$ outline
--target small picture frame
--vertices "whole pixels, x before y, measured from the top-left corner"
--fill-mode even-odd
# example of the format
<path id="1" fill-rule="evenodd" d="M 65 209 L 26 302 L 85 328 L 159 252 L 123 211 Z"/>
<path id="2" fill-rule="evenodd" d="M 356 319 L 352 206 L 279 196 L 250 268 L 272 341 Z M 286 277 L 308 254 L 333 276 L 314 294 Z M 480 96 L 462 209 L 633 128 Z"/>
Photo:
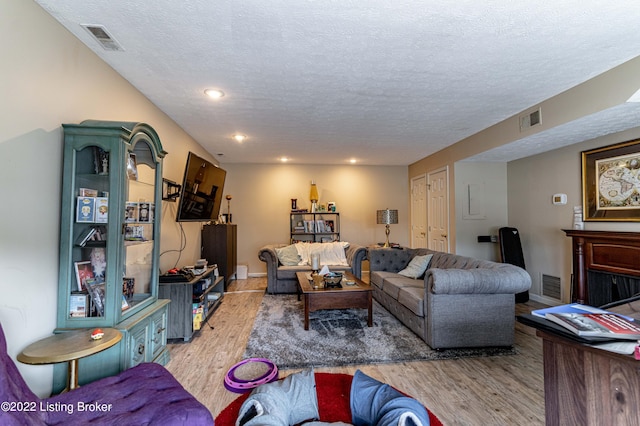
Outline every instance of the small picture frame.
<path id="1" fill-rule="evenodd" d="M 128 179 L 137 181 L 138 179 L 137 163 L 136 156 L 134 153 L 130 153 L 128 158 L 127 161 L 127 169 Z"/>
<path id="2" fill-rule="evenodd" d="M 334 220 L 325 220 L 324 223 L 325 228 L 325 232 L 332 233 L 336 232 L 335 231 L 335 224 Z"/>
<path id="3" fill-rule="evenodd" d="M 79 262 L 74 262 L 74 266 L 77 284 L 78 291 L 87 291 L 86 284 L 87 280 L 94 279 L 94 275 L 92 266 L 91 261 L 81 261 Z"/>

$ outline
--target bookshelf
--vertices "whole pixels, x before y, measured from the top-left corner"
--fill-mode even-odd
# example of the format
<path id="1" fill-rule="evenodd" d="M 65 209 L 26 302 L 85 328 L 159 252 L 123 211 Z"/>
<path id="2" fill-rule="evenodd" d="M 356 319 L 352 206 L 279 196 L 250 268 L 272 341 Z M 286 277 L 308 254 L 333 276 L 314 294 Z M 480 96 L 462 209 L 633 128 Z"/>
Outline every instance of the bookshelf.
<path id="1" fill-rule="evenodd" d="M 290 212 L 290 243 L 301 242 L 325 242 L 340 241 L 340 214 L 337 212 L 319 212 L 315 213 L 301 212 Z"/>

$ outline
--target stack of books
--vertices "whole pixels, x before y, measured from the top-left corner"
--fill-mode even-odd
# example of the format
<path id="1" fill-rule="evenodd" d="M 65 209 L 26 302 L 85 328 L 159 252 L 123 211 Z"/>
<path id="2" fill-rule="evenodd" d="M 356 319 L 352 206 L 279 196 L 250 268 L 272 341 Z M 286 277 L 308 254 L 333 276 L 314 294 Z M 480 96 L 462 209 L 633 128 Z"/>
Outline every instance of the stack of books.
<path id="1" fill-rule="evenodd" d="M 633 318 L 601 309 L 581 304 L 569 304 L 531 311 L 532 315 L 543 318 L 560 326 L 578 336 L 591 338 L 602 339 L 603 343 L 594 343 L 592 346 L 618 353 L 633 354 L 640 340 L 640 326 Z"/>

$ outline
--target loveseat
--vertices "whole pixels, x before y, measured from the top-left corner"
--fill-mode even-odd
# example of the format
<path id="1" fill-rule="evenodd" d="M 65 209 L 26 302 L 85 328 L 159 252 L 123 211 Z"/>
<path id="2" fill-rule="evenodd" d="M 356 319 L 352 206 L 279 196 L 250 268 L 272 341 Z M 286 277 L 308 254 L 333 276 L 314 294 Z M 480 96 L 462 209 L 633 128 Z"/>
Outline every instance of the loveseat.
<path id="1" fill-rule="evenodd" d="M 513 265 L 477 259 L 425 249 L 397 248 L 370 248 L 367 255 L 370 265 L 370 281 L 375 299 L 434 349 L 470 347 L 511 346 L 514 341 L 515 311 L 515 294 L 528 290 L 531 285 L 531 278 L 525 270 Z M 411 271 L 419 262 L 424 269 Z"/>
<path id="2" fill-rule="evenodd" d="M 271 294 L 290 293 L 297 293 L 298 289 L 296 274 L 298 272 L 312 270 L 308 260 L 300 256 L 297 261 L 283 263 L 280 259 L 288 252 L 292 257 L 296 252 L 295 244 L 288 245 L 284 244 L 270 244 L 261 248 L 258 253 L 259 259 L 266 263 L 267 275 L 267 292 Z M 342 264 L 328 263 L 321 257 L 320 260 L 321 266 L 325 265 L 332 271 L 349 271 L 356 277 L 361 278 L 362 266 L 362 262 L 366 257 L 366 247 L 352 243 L 315 243 L 310 245 L 329 249 L 330 245 L 343 247 L 339 250 L 343 250 L 342 256 L 344 257 Z"/>

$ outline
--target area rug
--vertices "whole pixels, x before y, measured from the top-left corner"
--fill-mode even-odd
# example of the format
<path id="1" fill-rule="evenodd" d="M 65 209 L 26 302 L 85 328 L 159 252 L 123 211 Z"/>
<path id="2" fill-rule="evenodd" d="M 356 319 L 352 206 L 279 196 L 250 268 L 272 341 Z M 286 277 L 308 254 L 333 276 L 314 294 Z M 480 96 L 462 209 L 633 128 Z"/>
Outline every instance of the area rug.
<path id="1" fill-rule="evenodd" d="M 315 373 L 316 387 L 318 398 L 318 407 L 321 420 L 325 422 L 351 422 L 350 395 L 351 383 L 353 379 L 353 375 L 343 374 L 321 373 Z M 215 420 L 215 426 L 234 426 L 242 403 L 248 398 L 250 393 L 249 392 L 237 398 L 221 411 Z M 442 426 L 440 420 L 427 408 L 430 421 L 430 426 Z"/>
<path id="2" fill-rule="evenodd" d="M 408 361 L 453 359 L 467 357 L 510 355 L 517 353 L 513 347 L 472 348 L 433 350 L 422 340 L 374 300 L 373 309 L 373 327 L 367 327 L 367 311 L 363 309 L 327 310 L 311 312 L 309 330 L 304 330 L 304 320 L 303 303 L 294 295 L 271 295 L 265 294 L 254 323 L 243 358 L 266 358 L 272 361 L 281 369 L 388 363 Z"/>

